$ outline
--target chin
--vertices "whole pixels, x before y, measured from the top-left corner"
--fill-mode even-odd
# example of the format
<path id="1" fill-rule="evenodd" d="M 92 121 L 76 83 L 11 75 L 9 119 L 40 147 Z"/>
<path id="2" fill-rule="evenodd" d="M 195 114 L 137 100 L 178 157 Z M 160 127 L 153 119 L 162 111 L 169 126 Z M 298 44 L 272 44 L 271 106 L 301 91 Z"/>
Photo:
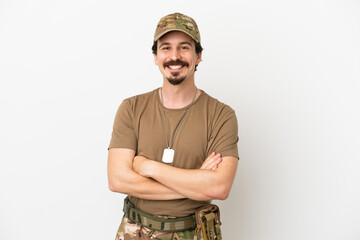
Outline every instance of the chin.
<path id="1" fill-rule="evenodd" d="M 182 83 L 185 79 L 185 77 L 180 78 L 176 79 L 171 78 L 167 78 L 168 82 L 173 85 L 178 85 Z"/>

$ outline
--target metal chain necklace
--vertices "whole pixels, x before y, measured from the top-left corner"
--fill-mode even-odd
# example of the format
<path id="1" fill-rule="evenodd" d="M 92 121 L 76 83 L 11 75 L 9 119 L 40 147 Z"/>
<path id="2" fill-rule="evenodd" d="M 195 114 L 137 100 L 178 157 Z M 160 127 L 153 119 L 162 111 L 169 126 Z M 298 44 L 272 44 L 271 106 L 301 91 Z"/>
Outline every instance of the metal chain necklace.
<path id="1" fill-rule="evenodd" d="M 190 109 L 192 106 L 196 97 L 197 90 L 197 86 L 191 103 L 186 110 L 186 111 L 180 121 L 175 131 L 171 145 L 169 143 L 167 130 L 167 126 L 165 116 L 165 109 L 163 101 L 162 90 L 162 88 L 161 87 L 160 95 L 162 107 L 163 118 L 165 130 L 166 143 L 167 147 L 168 148 L 164 149 L 162 160 L 165 163 L 172 163 L 173 161 L 174 155 L 174 151 L 172 148 L 173 144 L 174 146 L 175 139 L 181 127 L 184 120 L 188 114 Z"/>

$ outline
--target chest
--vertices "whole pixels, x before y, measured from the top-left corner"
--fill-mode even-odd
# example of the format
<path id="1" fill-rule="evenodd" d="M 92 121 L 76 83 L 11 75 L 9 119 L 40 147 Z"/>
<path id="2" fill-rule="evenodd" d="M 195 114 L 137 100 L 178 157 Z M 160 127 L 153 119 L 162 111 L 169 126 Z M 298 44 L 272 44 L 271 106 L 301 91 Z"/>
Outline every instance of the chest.
<path id="1" fill-rule="evenodd" d="M 139 116 L 138 123 L 135 129 L 138 142 L 137 149 L 138 154 L 143 155 L 154 160 L 161 161 L 164 148 L 171 147 L 174 151 L 174 159 L 173 164 L 174 166 L 188 169 L 195 168 L 199 168 L 207 156 L 208 136 L 209 136 L 208 121 L 204 112 L 199 111 L 195 108 L 191 108 L 187 115 L 186 110 L 172 111 L 165 111 L 165 115 L 160 107 L 154 110 L 155 111 L 146 110 Z"/>

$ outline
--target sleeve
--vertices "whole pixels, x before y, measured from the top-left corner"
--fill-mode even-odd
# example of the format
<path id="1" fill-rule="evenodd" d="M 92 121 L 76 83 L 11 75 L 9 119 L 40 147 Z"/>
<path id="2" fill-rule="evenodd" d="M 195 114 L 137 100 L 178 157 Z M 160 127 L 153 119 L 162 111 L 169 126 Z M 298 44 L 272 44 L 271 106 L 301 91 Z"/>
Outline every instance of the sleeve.
<path id="1" fill-rule="evenodd" d="M 131 149 L 136 151 L 137 147 L 137 140 L 133 125 L 133 113 L 129 101 L 124 100 L 119 107 L 116 114 L 113 126 L 112 137 L 108 149 L 113 148 L 126 148 Z"/>
<path id="2" fill-rule="evenodd" d="M 239 160 L 238 146 L 237 146 L 239 138 L 238 137 L 238 125 L 236 116 L 234 110 L 227 106 L 220 111 L 220 112 L 217 118 L 215 118 L 214 124 L 210 136 L 208 146 L 208 156 L 212 152 L 221 153 L 222 157 L 231 156 L 237 157 Z"/>

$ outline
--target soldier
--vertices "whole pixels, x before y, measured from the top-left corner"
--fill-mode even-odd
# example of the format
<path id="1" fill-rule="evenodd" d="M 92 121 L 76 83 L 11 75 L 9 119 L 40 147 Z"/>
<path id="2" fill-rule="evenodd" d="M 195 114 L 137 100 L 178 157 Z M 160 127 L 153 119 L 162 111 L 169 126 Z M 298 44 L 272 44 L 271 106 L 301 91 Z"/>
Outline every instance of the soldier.
<path id="1" fill-rule="evenodd" d="M 194 19 L 180 13 L 173 13 L 162 18 L 156 28 L 152 50 L 155 62 L 163 77 L 163 83 L 161 87 L 150 92 L 125 99 L 121 104 L 116 114 L 108 155 L 108 178 L 110 190 L 128 195 L 124 203 L 124 215 L 116 236 L 116 240 L 125 239 L 201 239 L 221 238 L 219 230 L 220 222 L 217 214 L 214 222 L 210 222 L 209 213 L 204 221 L 208 233 L 196 230 L 200 225 L 196 223 L 195 211 L 208 204 L 214 199 L 224 200 L 228 197 L 236 172 L 238 161 L 238 143 L 237 120 L 233 109 L 217 100 L 195 86 L 194 74 L 202 56 L 202 50 L 199 31 Z"/>

